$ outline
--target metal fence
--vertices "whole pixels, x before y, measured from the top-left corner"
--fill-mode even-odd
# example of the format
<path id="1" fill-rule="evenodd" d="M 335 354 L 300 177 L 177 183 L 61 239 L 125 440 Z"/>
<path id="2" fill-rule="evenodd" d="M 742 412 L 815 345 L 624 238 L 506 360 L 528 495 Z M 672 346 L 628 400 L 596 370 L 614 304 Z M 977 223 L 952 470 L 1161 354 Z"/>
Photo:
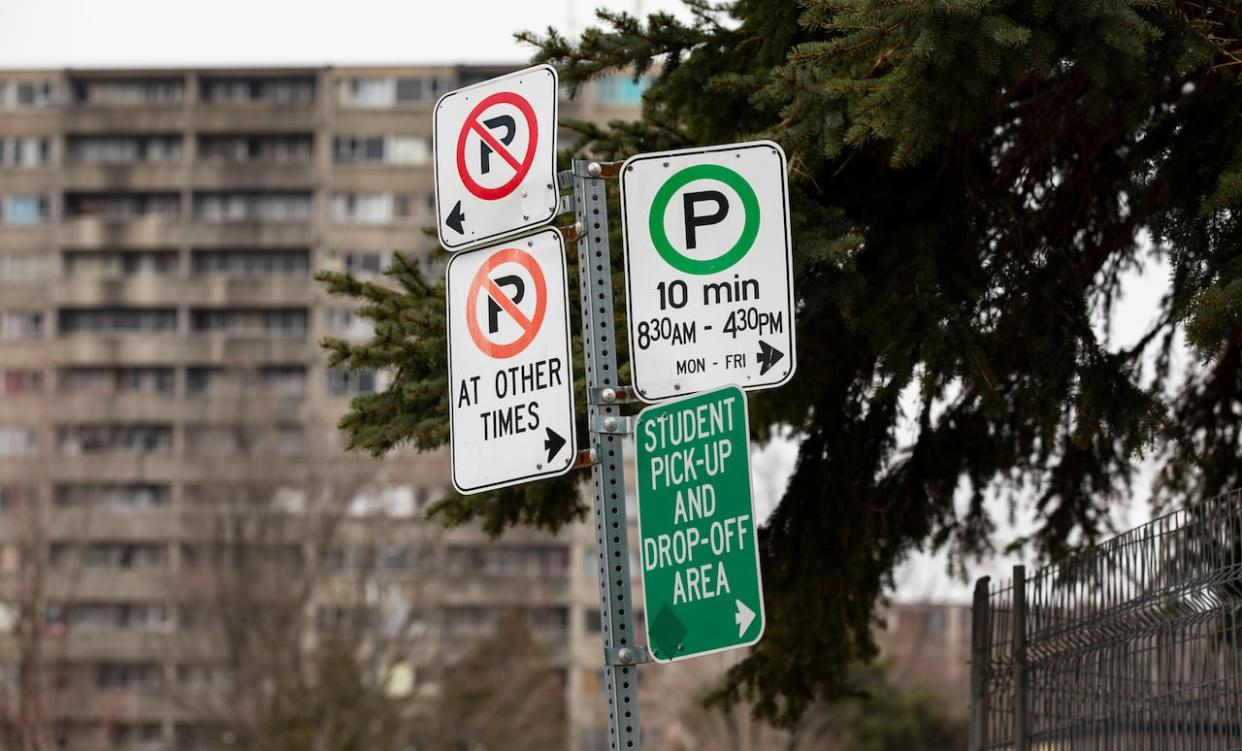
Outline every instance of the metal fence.
<path id="1" fill-rule="evenodd" d="M 994 585 L 986 577 L 976 583 L 973 609 L 970 750 L 1052 751 L 1242 751 L 1242 491 L 1235 491 L 1172 513 L 1028 575 L 1022 566 L 1015 567 L 1012 581 Z"/>

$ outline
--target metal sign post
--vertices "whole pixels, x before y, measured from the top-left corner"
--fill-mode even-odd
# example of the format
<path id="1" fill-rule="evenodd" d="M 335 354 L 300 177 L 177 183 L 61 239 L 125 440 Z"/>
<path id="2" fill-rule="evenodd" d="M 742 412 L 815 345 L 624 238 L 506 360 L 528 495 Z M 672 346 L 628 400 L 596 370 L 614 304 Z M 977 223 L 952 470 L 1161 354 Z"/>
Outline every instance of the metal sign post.
<path id="1" fill-rule="evenodd" d="M 615 751 L 640 750 L 637 663 L 650 661 L 645 648 L 635 644 L 625 488 L 622 443 L 630 421 L 619 414 L 619 405 L 625 392 L 618 378 L 606 192 L 602 164 L 575 159 L 571 173 L 576 222 L 584 355 L 588 392 L 588 420 L 592 445 L 598 458 L 592 469 L 600 586 L 601 620 L 605 662 L 604 677 L 609 719 L 609 748 Z"/>

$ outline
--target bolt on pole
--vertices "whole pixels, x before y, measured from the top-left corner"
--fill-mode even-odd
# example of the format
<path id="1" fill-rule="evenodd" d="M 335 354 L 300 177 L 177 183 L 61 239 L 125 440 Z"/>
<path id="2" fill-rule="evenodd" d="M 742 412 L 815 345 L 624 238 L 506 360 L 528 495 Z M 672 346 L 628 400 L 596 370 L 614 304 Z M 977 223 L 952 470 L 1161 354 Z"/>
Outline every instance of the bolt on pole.
<path id="1" fill-rule="evenodd" d="M 592 467 L 597 545 L 599 560 L 601 623 L 604 652 L 604 679 L 609 721 L 609 748 L 615 751 L 636 751 L 641 748 L 639 719 L 637 663 L 645 661 L 645 650 L 635 644 L 623 453 L 623 433 L 617 429 L 628 423 L 621 417 L 616 394 L 621 388 L 618 376 L 608 221 L 608 203 L 604 171 L 598 162 L 574 159 L 572 173 L 583 331 L 583 346 L 588 392 L 602 397 L 589 399 L 588 418 L 590 440 L 598 461 Z"/>

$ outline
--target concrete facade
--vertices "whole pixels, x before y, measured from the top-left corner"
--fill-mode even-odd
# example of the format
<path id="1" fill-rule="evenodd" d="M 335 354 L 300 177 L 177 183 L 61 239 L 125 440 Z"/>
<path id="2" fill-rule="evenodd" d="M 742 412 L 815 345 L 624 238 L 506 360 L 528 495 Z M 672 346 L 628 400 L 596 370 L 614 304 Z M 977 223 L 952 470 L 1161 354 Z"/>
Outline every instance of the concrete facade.
<path id="1" fill-rule="evenodd" d="M 383 374 L 353 377 L 326 371 L 318 342 L 322 336 L 366 337 L 368 327 L 310 278 L 317 269 L 348 269 L 376 278 L 394 250 L 422 256 L 432 242 L 421 230 L 433 222 L 430 113 L 439 94 L 506 71 L 497 67 L 447 67 L 0 71 L 0 593 L 0 688 L 10 695 L 19 682 L 21 607 L 38 608 L 42 643 L 64 667 L 53 716 L 43 718 L 62 748 L 152 749 L 201 748 L 192 717 L 171 697 L 205 659 L 187 630 L 179 596 L 190 579 L 201 527 L 195 510 L 221 478 L 304 488 L 316 478 L 353 473 L 400 509 L 385 517 L 394 578 L 415 581 L 426 571 L 403 563 L 401 546 L 429 546 L 438 573 L 423 606 L 453 642 L 482 635 L 505 607 L 520 606 L 564 673 L 571 748 L 595 749 L 606 741 L 599 688 L 598 599 L 591 528 L 576 525 L 556 537 L 519 531 L 493 543 L 475 529 L 429 532 L 420 513 L 448 488 L 446 455 L 400 452 L 381 463 L 345 454 L 336 422 L 353 395 L 383 388 Z M 639 87 L 620 76 L 588 87 L 561 111 L 568 117 L 602 120 L 636 115 Z M 372 522 L 350 521 L 343 546 L 373 544 Z M 32 556 L 45 574 L 31 591 Z M 332 618 L 331 594 L 319 606 Z"/>

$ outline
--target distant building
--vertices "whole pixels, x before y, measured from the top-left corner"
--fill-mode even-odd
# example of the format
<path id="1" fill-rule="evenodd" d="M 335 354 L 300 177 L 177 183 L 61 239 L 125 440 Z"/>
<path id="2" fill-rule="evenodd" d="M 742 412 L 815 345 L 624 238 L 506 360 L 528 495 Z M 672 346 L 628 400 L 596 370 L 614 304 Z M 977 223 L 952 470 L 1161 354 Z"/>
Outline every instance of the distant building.
<path id="1" fill-rule="evenodd" d="M 494 66 L 0 71 L 0 596 L 0 692 L 11 697 L 20 685 L 21 640 L 13 631 L 25 608 L 37 608 L 43 648 L 60 663 L 54 716 L 39 717 L 60 749 L 187 749 L 204 747 L 194 719 L 170 696 L 209 679 L 211 652 L 187 656 L 192 616 L 177 592 L 203 554 L 193 509 L 218 497 L 214 483 L 242 475 L 276 486 L 306 487 L 309 473 L 361 468 L 410 526 L 448 487 L 446 456 L 401 454 L 380 464 L 344 453 L 336 422 L 353 396 L 384 388 L 386 374 L 325 370 L 321 336 L 366 337 L 369 325 L 310 279 L 314 270 L 329 268 L 376 276 L 395 250 L 422 256 L 431 242 L 420 230 L 434 221 L 430 111 L 439 94 L 505 72 Z M 598 599 L 591 531 L 585 524 L 556 537 L 518 532 L 497 543 L 464 528 L 436 536 L 434 553 L 444 577 L 424 604 L 447 638 L 461 642 L 485 634 L 505 607 L 519 606 L 564 670 L 572 748 L 603 748 Z M 594 83 L 561 109 L 565 116 L 598 120 L 635 116 L 642 87 L 621 76 Z M 413 535 L 376 552 L 365 534 L 354 532 L 332 566 L 379 554 L 389 577 L 418 579 Z M 325 596 L 313 621 L 325 629 L 349 616 Z M 40 523 L 38 540 L 15 519 L 33 509 Z M 402 691 L 418 690 L 418 666 L 401 674 Z M 29 591 L 29 567 L 45 572 L 37 591 Z"/>
<path id="2" fill-rule="evenodd" d="M 963 716 L 968 713 L 970 684 L 971 606 L 935 603 L 900 603 L 891 605 L 883 614 L 885 628 L 877 629 L 875 636 L 881 650 L 881 657 L 891 660 L 890 680 L 898 686 L 920 686 L 932 689 L 944 696 L 950 711 Z"/>

